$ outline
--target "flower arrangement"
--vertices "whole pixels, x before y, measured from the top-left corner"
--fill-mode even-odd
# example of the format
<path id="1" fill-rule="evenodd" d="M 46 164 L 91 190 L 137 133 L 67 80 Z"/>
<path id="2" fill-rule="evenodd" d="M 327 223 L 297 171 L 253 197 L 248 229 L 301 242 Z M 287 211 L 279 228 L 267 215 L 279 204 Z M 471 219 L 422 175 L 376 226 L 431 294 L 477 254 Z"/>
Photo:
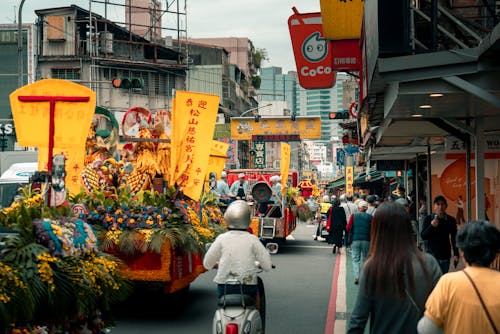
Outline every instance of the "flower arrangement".
<path id="1" fill-rule="evenodd" d="M 13 333 L 24 333 L 63 332 L 80 333 L 85 329 L 94 330 L 109 323 L 109 319 L 97 315 L 109 313 L 113 304 L 125 298 L 131 292 L 131 287 L 121 272 L 121 261 L 110 255 L 99 251 L 96 246 L 96 239 L 91 227 L 79 219 L 72 219 L 65 216 L 65 209 L 53 209 L 43 206 L 43 201 L 25 200 L 3 212 L 0 218 L 0 226 L 8 226 L 12 233 L 3 238 L 4 245 L 0 254 L 0 321 L 0 332 Z"/>

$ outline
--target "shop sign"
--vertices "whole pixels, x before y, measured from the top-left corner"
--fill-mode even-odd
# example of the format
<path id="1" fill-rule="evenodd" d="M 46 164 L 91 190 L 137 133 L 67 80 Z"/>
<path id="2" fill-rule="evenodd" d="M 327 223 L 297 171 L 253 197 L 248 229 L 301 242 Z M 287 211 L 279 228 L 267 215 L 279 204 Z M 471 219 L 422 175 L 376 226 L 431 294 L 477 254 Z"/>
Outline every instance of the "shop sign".
<path id="1" fill-rule="evenodd" d="M 273 118 L 261 118 L 257 123 L 253 117 L 235 117 L 231 118 L 231 139 L 236 140 L 251 140 L 253 135 L 299 135 L 301 139 L 317 139 L 321 138 L 321 118 L 317 116 L 315 117 L 297 117 L 295 121 L 292 121 L 289 117 Z"/>
<path id="2" fill-rule="evenodd" d="M 285 134 L 281 135 L 253 135 L 252 138 L 253 141 L 274 142 L 283 142 L 296 141 L 300 141 L 300 135 L 296 134 Z"/>
<path id="3" fill-rule="evenodd" d="M 333 59 L 331 47 L 328 42 L 323 36 L 323 31 L 321 17 L 321 13 L 299 13 L 294 6 L 294 14 L 289 17 L 288 22 L 289 29 L 296 65 L 299 82 L 302 87 L 306 89 L 315 89 L 330 88 L 334 86 L 336 81 L 336 74 L 332 68 Z"/>
<path id="4" fill-rule="evenodd" d="M 360 44 L 360 39 L 353 39 L 351 40 L 344 40 L 332 41 L 331 44 L 333 60 L 332 68 L 336 71 L 360 71 L 362 64 Z"/>
<path id="5" fill-rule="evenodd" d="M 331 40 L 360 39 L 360 36 L 364 5 L 364 0 L 320 0 L 321 14 L 323 18 L 323 22 L 322 24 L 325 38 Z"/>
<path id="6" fill-rule="evenodd" d="M 14 125 L 11 123 L 0 123 L 0 135 L 9 135 L 13 134 L 14 130 Z"/>
<path id="7" fill-rule="evenodd" d="M 254 168 L 265 168 L 266 166 L 266 157 L 265 146 L 265 142 L 260 141 L 256 141 L 254 142 L 253 143 L 253 148 L 254 152 L 253 156 L 254 160 Z"/>
<path id="8" fill-rule="evenodd" d="M 345 176 L 346 188 L 346 193 L 349 194 L 353 194 L 353 187 L 354 175 L 353 166 L 347 166 L 345 170 L 346 170 Z"/>

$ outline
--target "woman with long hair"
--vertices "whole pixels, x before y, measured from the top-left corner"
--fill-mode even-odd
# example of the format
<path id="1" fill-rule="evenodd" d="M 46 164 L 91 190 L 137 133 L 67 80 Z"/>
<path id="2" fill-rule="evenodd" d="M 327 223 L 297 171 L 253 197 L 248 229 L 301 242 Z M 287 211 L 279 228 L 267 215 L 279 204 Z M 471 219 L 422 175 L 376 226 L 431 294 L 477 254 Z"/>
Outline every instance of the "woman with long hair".
<path id="1" fill-rule="evenodd" d="M 360 286 L 355 306 L 350 319 L 348 333 L 363 333 L 368 319 L 370 319 L 370 333 L 416 333 L 417 322 L 422 317 L 426 299 L 441 276 L 441 271 L 437 262 L 431 255 L 423 253 L 418 249 L 413 236 L 413 230 L 410 218 L 406 210 L 401 204 L 394 202 L 385 202 L 378 207 L 374 215 L 371 226 L 369 254 L 363 267 L 360 279 Z"/>

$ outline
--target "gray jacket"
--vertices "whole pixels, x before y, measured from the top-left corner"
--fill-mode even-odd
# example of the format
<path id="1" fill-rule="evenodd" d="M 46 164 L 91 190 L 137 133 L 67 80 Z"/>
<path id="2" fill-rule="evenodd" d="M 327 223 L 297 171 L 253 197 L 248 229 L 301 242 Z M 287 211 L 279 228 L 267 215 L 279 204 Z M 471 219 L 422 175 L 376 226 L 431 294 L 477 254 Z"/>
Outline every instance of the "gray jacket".
<path id="1" fill-rule="evenodd" d="M 429 274 L 430 281 L 426 281 L 424 272 L 417 259 L 413 260 L 414 268 L 415 291 L 410 291 L 407 289 L 416 305 L 414 305 L 409 297 L 402 299 L 395 297 L 376 296 L 371 293 L 366 293 L 367 278 L 362 274 L 356 303 L 350 319 L 347 333 L 363 333 L 369 317 L 370 319 L 370 333 L 392 333 L 396 334 L 405 333 L 417 333 L 417 324 L 424 312 L 426 299 L 436 284 L 441 275 L 441 270 L 435 258 L 428 254 L 424 254 L 426 267 Z"/>

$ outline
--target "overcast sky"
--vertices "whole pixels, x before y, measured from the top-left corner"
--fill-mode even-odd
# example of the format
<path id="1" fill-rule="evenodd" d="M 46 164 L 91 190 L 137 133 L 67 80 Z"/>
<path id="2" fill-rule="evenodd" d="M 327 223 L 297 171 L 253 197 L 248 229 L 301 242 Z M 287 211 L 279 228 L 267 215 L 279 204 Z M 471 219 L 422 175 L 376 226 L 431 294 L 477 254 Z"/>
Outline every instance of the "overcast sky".
<path id="1" fill-rule="evenodd" d="M 299 12 L 315 12 L 320 10 L 319 0 L 294 1 L 290 0 L 255 0 L 251 1 L 239 0 L 180 0 L 181 5 L 187 1 L 187 28 L 188 36 L 193 38 L 208 37 L 248 37 L 253 43 L 256 48 L 267 49 L 269 61 L 263 63 L 263 67 L 272 66 L 282 67 L 284 73 L 295 69 L 295 64 L 287 23 L 288 17 L 293 14 L 292 7 L 296 6 Z M 89 0 L 25 0 L 23 8 L 23 23 L 35 23 L 34 9 L 59 7 L 74 4 L 89 10 Z M 14 23 L 17 19 L 18 8 L 22 0 L 0 0 L 0 23 Z M 112 20 L 123 21 L 125 7 L 108 5 L 107 17 Z M 92 11 L 104 16 L 104 6 L 94 2 L 92 2 Z M 162 5 L 165 9 L 165 2 L 174 3 L 178 0 L 161 0 Z M 110 2 L 124 4 L 126 0 L 110 0 Z M 163 27 L 168 26 L 168 22 L 164 22 Z M 172 22 L 169 27 L 173 27 Z"/>

